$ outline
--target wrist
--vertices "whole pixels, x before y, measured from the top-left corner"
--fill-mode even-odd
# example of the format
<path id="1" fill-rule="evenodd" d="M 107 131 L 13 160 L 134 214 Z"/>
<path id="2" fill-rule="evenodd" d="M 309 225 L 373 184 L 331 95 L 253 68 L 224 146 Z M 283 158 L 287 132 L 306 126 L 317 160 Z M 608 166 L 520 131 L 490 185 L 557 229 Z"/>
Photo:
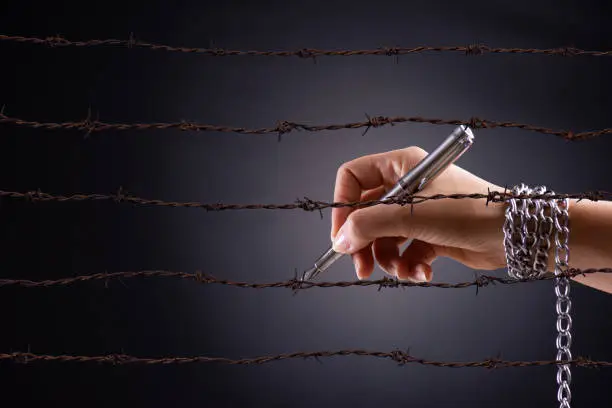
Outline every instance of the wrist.
<path id="1" fill-rule="evenodd" d="M 511 191 L 513 196 L 528 196 L 524 198 L 512 198 L 507 202 L 504 226 L 504 244 L 507 262 L 508 274 L 515 279 L 536 278 L 547 272 L 554 272 L 557 266 L 565 270 L 569 265 L 569 253 L 570 219 L 569 210 L 572 206 L 569 199 L 560 200 L 551 198 L 556 193 L 543 186 L 530 187 L 522 183 L 513 187 Z M 532 194 L 539 198 L 531 198 Z"/>
<path id="2" fill-rule="evenodd" d="M 580 201 L 570 199 L 569 214 L 569 224 L 570 228 L 569 241 L 570 252 L 569 267 L 580 269 L 609 267 L 612 261 L 612 257 L 607 247 L 612 240 L 612 201 L 594 201 L 584 200 Z M 552 269 L 554 272 L 554 250 L 553 248 L 552 263 Z"/>

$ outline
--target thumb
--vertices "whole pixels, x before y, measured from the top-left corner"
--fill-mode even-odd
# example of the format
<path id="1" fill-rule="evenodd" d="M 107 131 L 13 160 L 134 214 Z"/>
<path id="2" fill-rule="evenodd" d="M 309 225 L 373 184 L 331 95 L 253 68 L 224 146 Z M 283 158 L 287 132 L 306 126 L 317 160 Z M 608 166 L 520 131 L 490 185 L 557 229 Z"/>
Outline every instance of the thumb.
<path id="1" fill-rule="evenodd" d="M 404 219 L 406 213 L 400 205 L 378 205 L 371 207 L 357 210 L 351 213 L 344 224 L 339 230 L 333 243 L 333 249 L 337 252 L 348 254 L 352 254 L 367 246 L 377 238 L 402 236 L 408 238 L 407 234 L 408 224 Z"/>

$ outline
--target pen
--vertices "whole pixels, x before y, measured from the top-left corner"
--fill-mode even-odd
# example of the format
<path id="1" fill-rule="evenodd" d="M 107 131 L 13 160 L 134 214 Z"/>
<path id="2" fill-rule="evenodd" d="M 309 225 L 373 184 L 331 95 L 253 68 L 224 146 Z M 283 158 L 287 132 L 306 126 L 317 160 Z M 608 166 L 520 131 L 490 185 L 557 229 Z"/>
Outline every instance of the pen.
<path id="1" fill-rule="evenodd" d="M 405 175 L 399 179 L 395 186 L 384 195 L 380 200 L 385 200 L 391 198 L 401 198 L 415 193 L 421 190 L 431 181 L 436 177 L 470 148 L 474 141 L 474 134 L 468 126 L 462 125 L 456 128 L 435 150 L 430 153 Z M 312 280 L 328 268 L 336 261 L 341 258 L 344 254 L 336 252 L 331 246 L 328 250 L 315 261 L 313 266 L 302 274 L 302 281 Z"/>

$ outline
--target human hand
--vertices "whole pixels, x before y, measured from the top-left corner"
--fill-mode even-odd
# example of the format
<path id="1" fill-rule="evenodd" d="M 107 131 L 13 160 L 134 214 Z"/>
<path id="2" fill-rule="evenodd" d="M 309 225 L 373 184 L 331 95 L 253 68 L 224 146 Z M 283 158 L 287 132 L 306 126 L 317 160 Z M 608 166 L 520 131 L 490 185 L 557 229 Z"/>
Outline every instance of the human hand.
<path id="1" fill-rule="evenodd" d="M 352 255 L 358 279 L 368 278 L 374 271 L 374 258 L 385 272 L 402 280 L 430 281 L 432 277 L 431 263 L 439 256 L 448 257 L 474 269 L 491 270 L 506 267 L 506 261 L 503 243 L 504 203 L 491 203 L 487 206 L 484 199 L 443 199 L 427 201 L 414 205 L 412 211 L 410 206 L 390 205 L 383 204 L 366 208 L 357 209 L 346 207 L 332 209 L 331 237 L 335 251 Z M 338 169 L 334 195 L 334 202 L 345 202 L 377 200 L 422 159 L 428 154 L 422 148 L 410 147 L 404 149 L 362 157 L 344 164 Z M 478 177 L 455 165 L 451 165 L 427 185 L 419 195 L 470 193 L 487 193 L 489 189 L 499 191 L 503 189 Z M 400 246 L 412 238 L 410 245 L 400 255 Z"/>

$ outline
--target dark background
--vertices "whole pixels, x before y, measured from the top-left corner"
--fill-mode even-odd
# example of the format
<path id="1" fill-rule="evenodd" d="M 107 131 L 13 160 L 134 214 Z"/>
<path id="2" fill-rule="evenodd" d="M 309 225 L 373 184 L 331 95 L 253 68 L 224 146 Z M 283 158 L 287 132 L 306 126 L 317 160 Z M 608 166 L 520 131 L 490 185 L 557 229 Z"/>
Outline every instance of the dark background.
<path id="1" fill-rule="evenodd" d="M 467 57 L 459 53 L 432 53 L 393 57 L 321 57 L 315 63 L 297 58 L 222 57 L 109 47 L 77 49 L 0 42 L 0 101 L 7 115 L 31 120 L 60 122 L 85 119 L 89 107 L 105 122 L 189 121 L 247 127 L 274 127 L 279 120 L 323 124 L 359 121 L 367 114 L 505 120 L 579 131 L 611 127 L 611 57 L 558 57 L 504 54 Z M 307 290 L 294 297 L 287 289 L 251 290 L 165 279 L 89 283 L 44 289 L 6 288 L 0 289 L 0 352 L 31 351 L 35 353 L 100 355 L 120 352 L 143 357 L 204 355 L 242 358 L 288 352 L 358 348 L 386 351 L 400 348 L 422 358 L 447 361 L 481 360 L 498 355 L 511 360 L 555 359 L 554 291 L 550 282 L 475 290 L 340 288 Z M 37 3 L 6 1 L 0 4 L 0 33 L 44 37 L 57 34 L 76 40 L 135 37 L 140 40 L 175 45 L 237 49 L 364 49 L 393 46 L 488 44 L 495 47 L 612 49 L 612 29 L 603 2 L 531 1 L 392 2 L 325 1 L 112 2 Z M 103 132 L 85 138 L 82 132 L 37 130 L 1 125 L 0 189 L 23 192 L 38 189 L 52 194 L 115 193 L 120 185 L 134 195 L 165 200 L 240 203 L 286 203 L 303 196 L 331 201 L 336 170 L 345 160 L 416 144 L 431 151 L 454 127 L 406 124 L 373 129 L 363 138 L 359 129 L 316 133 L 292 132 L 279 143 L 276 136 L 170 131 Z M 556 368 L 460 369 L 397 365 L 391 361 L 362 357 L 337 357 L 314 361 L 292 360 L 257 366 L 196 365 L 144 367 L 54 363 L 0 363 L 0 406 L 34 406 L 321 407 L 556 406 Z M 232 211 L 211 214 L 201 210 L 130 206 L 111 202 L 39 203 L 4 198 L 0 204 L 2 278 L 53 279 L 96 272 L 159 269 L 192 272 L 199 269 L 221 278 L 259 282 L 284 281 L 306 267 L 329 245 L 330 215 L 297 211 Z M 561 193 L 612 189 L 609 161 L 610 137 L 580 143 L 517 129 L 478 130 L 476 145 L 457 164 L 495 184 L 544 184 Z M 610 361 L 612 296 L 573 283 L 574 354 Z M 573 406 L 610 406 L 611 371 L 573 368 Z M 445 258 L 436 262 L 434 282 L 472 281 L 473 271 Z M 342 259 L 325 280 L 354 280 L 350 260 Z"/>

